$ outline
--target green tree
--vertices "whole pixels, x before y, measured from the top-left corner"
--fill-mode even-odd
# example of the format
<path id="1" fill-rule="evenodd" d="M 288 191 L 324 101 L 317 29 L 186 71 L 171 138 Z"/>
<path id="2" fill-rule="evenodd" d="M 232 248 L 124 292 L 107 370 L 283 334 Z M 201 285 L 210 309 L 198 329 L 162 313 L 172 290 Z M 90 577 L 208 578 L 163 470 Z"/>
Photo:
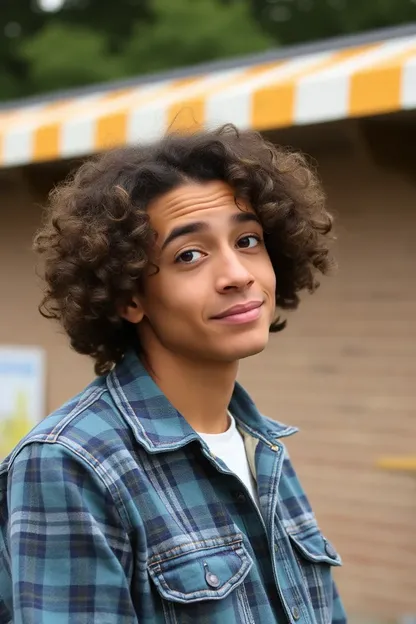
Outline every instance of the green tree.
<path id="1" fill-rule="evenodd" d="M 260 51 L 276 45 L 308 41 L 416 20 L 416 0 L 296 0 L 119 0 L 112 2 L 105 0 L 61 0 L 62 6 L 55 12 L 42 11 L 39 3 L 43 0 L 3 0 L 0 12 L 0 28 L 4 36 L 0 37 L 0 100 L 89 84 Z"/>
<path id="2" fill-rule="evenodd" d="M 27 85 L 33 93 L 45 92 L 101 82 L 118 78 L 124 74 L 123 59 L 119 54 L 111 52 L 107 37 L 102 33 L 82 26 L 65 24 L 57 22 L 48 24 L 37 34 L 21 44 L 20 57 L 27 61 L 28 66 Z"/>
<path id="3" fill-rule="evenodd" d="M 250 0 L 253 15 L 266 31 L 282 44 L 290 44 L 322 39 L 329 37 L 402 24 L 416 20 L 416 0 L 261 0 Z"/>
<path id="4" fill-rule="evenodd" d="M 18 51 L 20 43 L 26 36 L 30 36 L 42 27 L 47 16 L 38 11 L 34 10 L 28 0 L 3 0 L 0 11 L 0 65 L 1 69 L 0 76 L 0 96 L 2 100 L 24 94 L 24 85 L 26 78 L 26 64 L 20 57 Z"/>
<path id="5" fill-rule="evenodd" d="M 133 36 L 126 45 L 125 50 L 126 62 L 131 73 L 147 73 L 221 58 L 225 58 L 265 50 L 274 44 L 272 38 L 264 33 L 251 17 L 248 4 L 244 2 L 225 2 L 218 0 L 154 0 L 155 21 L 150 28 L 137 24 Z"/>
<path id="6" fill-rule="evenodd" d="M 264 34 L 251 15 L 248 2 L 228 3 L 221 0 L 153 0 L 152 11 L 146 19 L 133 20 L 124 33 L 121 23 L 113 30 L 104 28 L 105 20 L 91 20 L 78 23 L 75 18 L 78 13 L 56 13 L 36 33 L 20 42 L 17 58 L 26 67 L 25 86 L 28 92 L 37 93 L 95 83 L 223 58 L 267 49 L 273 42 L 269 35 Z"/>
<path id="7" fill-rule="evenodd" d="M 39 85 L 30 78 L 38 74 L 35 64 L 39 62 L 39 57 L 42 53 L 41 48 L 54 39 L 54 33 L 58 32 L 58 25 L 62 26 L 61 33 L 66 27 L 77 36 L 80 26 L 83 38 L 87 29 L 91 29 L 91 39 L 98 34 L 100 42 L 95 44 L 111 52 L 117 51 L 131 34 L 136 23 L 152 22 L 151 0 L 118 0 L 114 2 L 103 0 L 63 0 L 61 8 L 56 12 L 48 12 L 41 9 L 40 0 L 1 0 L 0 17 L 0 99 L 4 100 L 41 91 L 46 80 Z M 66 84 L 59 81 L 55 84 L 51 84 L 50 88 L 57 89 Z M 39 54 L 33 61 L 28 53 L 30 49 Z M 53 56 L 56 51 L 54 47 L 46 53 Z"/>

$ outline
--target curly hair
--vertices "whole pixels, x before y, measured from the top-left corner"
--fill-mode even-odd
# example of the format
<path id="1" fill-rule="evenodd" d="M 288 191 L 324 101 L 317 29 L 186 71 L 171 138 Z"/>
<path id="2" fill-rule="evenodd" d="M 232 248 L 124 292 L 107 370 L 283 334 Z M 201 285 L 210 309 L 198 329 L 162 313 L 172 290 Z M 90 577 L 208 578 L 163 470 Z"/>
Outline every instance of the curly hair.
<path id="1" fill-rule="evenodd" d="M 90 159 L 51 193 L 46 221 L 35 237 L 34 248 L 44 259 L 45 294 L 39 308 L 42 315 L 60 321 L 75 351 L 94 358 L 96 375 L 107 374 L 131 346 L 140 349 L 134 326 L 121 318 L 118 313 L 119 306 L 129 303 L 140 290 L 154 236 L 147 211 L 150 202 L 185 182 L 225 181 L 234 189 L 236 197 L 247 200 L 260 218 L 265 234 L 265 244 L 276 275 L 276 306 L 282 309 L 296 308 L 299 302 L 299 292 L 305 289 L 313 292 L 318 285 L 316 273 L 326 274 L 333 264 L 329 249 L 329 234 L 332 228 L 332 219 L 325 207 L 325 199 L 320 183 L 302 155 L 273 145 L 257 133 L 249 131 L 240 132 L 231 124 L 218 129 L 186 135 L 171 134 L 153 145 L 128 147 L 111 151 Z M 269 330 L 278 331 L 286 325 L 277 319 Z"/>

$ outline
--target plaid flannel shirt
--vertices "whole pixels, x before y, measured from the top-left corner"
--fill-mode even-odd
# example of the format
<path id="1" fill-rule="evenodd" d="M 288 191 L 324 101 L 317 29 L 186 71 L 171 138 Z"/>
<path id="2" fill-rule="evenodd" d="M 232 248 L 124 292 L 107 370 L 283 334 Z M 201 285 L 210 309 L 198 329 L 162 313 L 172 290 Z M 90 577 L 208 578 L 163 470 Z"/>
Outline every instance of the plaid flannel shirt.
<path id="1" fill-rule="evenodd" d="M 272 624 L 279 622 L 307 624 L 345 624 L 345 615 L 332 578 L 332 568 L 341 564 L 338 554 L 322 534 L 281 441 L 296 430 L 260 415 L 244 390 L 237 384 L 229 407 L 245 440 L 248 459 L 257 483 L 261 515 L 243 484 L 209 448 L 163 395 L 132 352 L 106 377 L 99 378 L 69 403 L 37 425 L 0 466 L 0 623 L 31 624 L 174 624 Z"/>

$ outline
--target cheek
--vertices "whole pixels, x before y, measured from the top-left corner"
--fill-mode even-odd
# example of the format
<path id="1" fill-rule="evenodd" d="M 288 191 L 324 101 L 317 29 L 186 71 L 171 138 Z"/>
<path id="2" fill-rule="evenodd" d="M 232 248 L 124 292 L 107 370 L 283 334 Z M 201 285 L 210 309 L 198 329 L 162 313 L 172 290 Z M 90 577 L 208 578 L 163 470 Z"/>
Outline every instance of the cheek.
<path id="1" fill-rule="evenodd" d="M 154 277 L 146 292 L 145 303 L 149 316 L 160 317 L 166 322 L 167 314 L 172 320 L 176 315 L 182 319 L 191 319 L 197 315 L 203 306 L 204 297 L 201 291 L 201 286 L 204 282 L 200 280 L 186 279 L 187 276 L 171 276 L 161 273 Z"/>
<path id="2" fill-rule="evenodd" d="M 273 267 L 271 267 L 271 277 L 270 281 L 272 293 L 273 293 L 273 297 L 275 297 L 276 287 L 276 276 Z"/>
<path id="3" fill-rule="evenodd" d="M 265 257 L 265 261 L 263 269 L 264 280 L 263 281 L 263 285 L 265 289 L 273 298 L 273 302 L 275 297 L 276 283 L 276 276 L 270 259 L 268 255 Z"/>

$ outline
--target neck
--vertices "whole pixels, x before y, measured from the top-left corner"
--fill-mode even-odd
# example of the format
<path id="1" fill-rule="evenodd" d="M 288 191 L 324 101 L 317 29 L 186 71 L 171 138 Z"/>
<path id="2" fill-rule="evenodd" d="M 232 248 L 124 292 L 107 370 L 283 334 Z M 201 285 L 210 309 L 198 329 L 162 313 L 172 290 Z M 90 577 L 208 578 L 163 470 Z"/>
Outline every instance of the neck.
<path id="1" fill-rule="evenodd" d="M 153 352 L 145 357 L 144 363 L 149 373 L 169 401 L 182 415 L 195 430 L 200 433 L 224 433 L 229 426 L 228 408 L 233 392 L 238 369 L 238 362 L 225 363 L 211 362 L 195 362 L 169 352 L 158 353 Z"/>

